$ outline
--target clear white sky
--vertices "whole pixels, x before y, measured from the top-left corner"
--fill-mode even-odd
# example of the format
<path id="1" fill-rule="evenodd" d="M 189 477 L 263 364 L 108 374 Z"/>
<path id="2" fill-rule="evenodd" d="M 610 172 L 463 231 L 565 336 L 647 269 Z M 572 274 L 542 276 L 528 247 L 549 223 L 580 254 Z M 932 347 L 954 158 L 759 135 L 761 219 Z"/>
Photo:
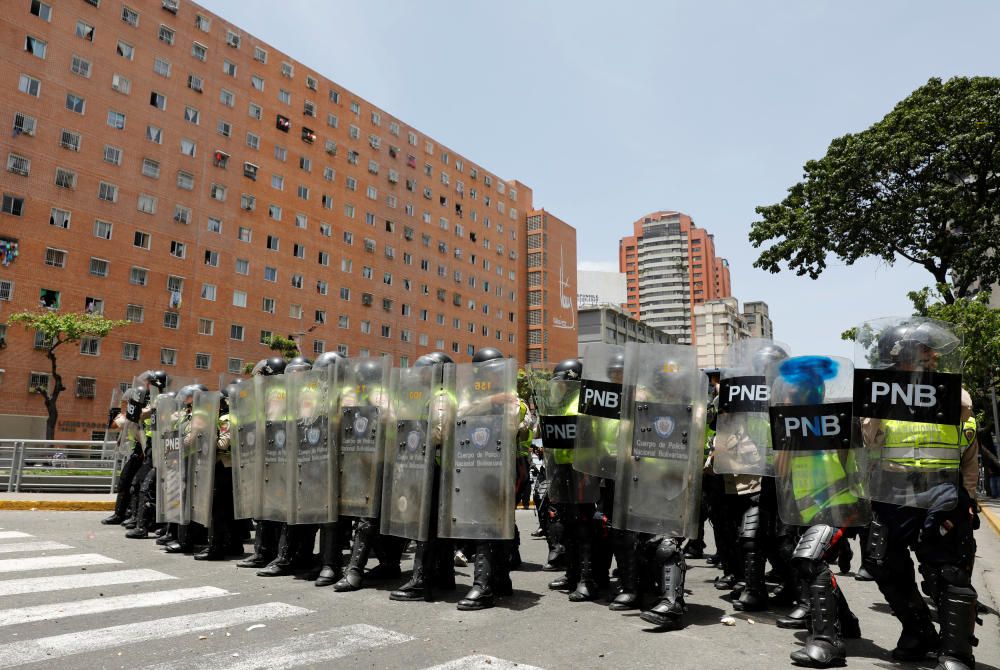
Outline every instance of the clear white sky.
<path id="1" fill-rule="evenodd" d="M 780 201 L 807 159 L 822 156 L 832 137 L 865 129 L 931 76 L 998 75 L 1000 3 L 988 0 L 943 2 L 922 0 L 784 1 L 593 2 L 582 0 L 507 0 L 487 3 L 470 0 L 201 0 L 201 4 L 507 179 L 516 178 L 534 188 L 535 202 L 577 227 L 579 261 L 616 263 L 618 240 L 642 214 L 659 209 L 681 210 L 715 235 L 717 252 L 730 260 L 734 294 L 742 301 L 761 299 L 769 303 L 778 339 L 791 343 L 795 353 L 852 354 L 838 336 L 843 329 L 869 318 L 911 312 L 905 291 L 931 283 L 931 275 L 904 262 L 891 267 L 868 261 L 850 268 L 833 266 L 817 282 L 785 272 L 774 276 L 751 267 L 757 254 L 746 239 L 756 206 Z"/>

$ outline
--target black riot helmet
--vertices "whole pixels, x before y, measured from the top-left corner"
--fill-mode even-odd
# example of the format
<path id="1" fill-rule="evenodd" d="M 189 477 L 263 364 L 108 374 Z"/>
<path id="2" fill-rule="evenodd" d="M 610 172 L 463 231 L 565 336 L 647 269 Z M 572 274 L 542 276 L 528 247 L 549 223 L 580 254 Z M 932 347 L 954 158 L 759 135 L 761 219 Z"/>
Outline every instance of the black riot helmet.
<path id="1" fill-rule="evenodd" d="M 190 384 L 179 389 L 176 396 L 178 403 L 183 406 L 192 404 L 195 392 L 199 390 L 195 384 Z"/>
<path id="2" fill-rule="evenodd" d="M 761 375 L 766 375 L 773 374 L 779 364 L 786 359 L 789 358 L 789 354 L 780 346 L 774 344 L 770 344 L 762 347 L 753 354 L 752 359 L 752 368 L 755 373 Z"/>
<path id="3" fill-rule="evenodd" d="M 302 356 L 298 356 L 287 362 L 284 371 L 286 374 L 296 372 L 304 372 L 310 370 L 312 367 L 312 362 L 308 359 Z"/>
<path id="4" fill-rule="evenodd" d="M 166 372 L 162 370 L 158 370 L 149 372 L 148 383 L 153 386 L 162 391 L 166 388 L 168 381 L 168 377 Z"/>
<path id="5" fill-rule="evenodd" d="M 252 376 L 270 376 L 282 374 L 284 372 L 286 365 L 284 358 L 280 357 L 272 357 L 267 359 L 263 359 L 258 362 L 253 369 Z"/>
<path id="6" fill-rule="evenodd" d="M 553 370 L 552 380 L 573 381 L 578 380 L 582 377 L 583 366 L 580 360 L 576 358 L 573 358 L 564 360 L 557 364 Z"/>
<path id="7" fill-rule="evenodd" d="M 414 363 L 414 367 L 421 367 L 439 364 L 444 364 L 453 363 L 451 357 L 444 353 L 439 351 L 433 351 L 419 357 Z"/>
<path id="8" fill-rule="evenodd" d="M 945 324 L 929 319 L 914 319 L 913 321 L 900 324 L 888 328 L 880 334 L 878 342 L 878 352 L 880 366 L 893 366 L 914 367 L 924 369 L 936 368 L 938 355 L 951 353 L 958 346 L 959 340 Z"/>
<path id="9" fill-rule="evenodd" d="M 505 358 L 502 352 L 495 348 L 487 347 L 479 350 L 475 353 L 472 359 L 472 364 L 480 364 L 495 360 Z"/>
<path id="10" fill-rule="evenodd" d="M 433 366 L 438 364 L 438 361 L 434 357 L 429 354 L 425 354 L 417 358 L 414 364 L 414 368 L 424 367 L 428 367 Z"/>
<path id="11" fill-rule="evenodd" d="M 383 376 L 383 367 L 381 363 L 374 359 L 367 359 L 360 362 L 357 369 L 358 378 L 361 383 L 370 384 L 381 383 Z"/>
<path id="12" fill-rule="evenodd" d="M 625 363 L 625 355 L 624 351 L 615 351 L 608 359 L 606 367 L 606 375 L 611 382 L 621 384 L 623 379 Z"/>
<path id="13" fill-rule="evenodd" d="M 334 366 L 338 360 L 346 360 L 347 357 L 335 351 L 331 351 L 329 352 L 325 352 L 319 356 L 313 364 L 312 369 L 317 370 Z"/>

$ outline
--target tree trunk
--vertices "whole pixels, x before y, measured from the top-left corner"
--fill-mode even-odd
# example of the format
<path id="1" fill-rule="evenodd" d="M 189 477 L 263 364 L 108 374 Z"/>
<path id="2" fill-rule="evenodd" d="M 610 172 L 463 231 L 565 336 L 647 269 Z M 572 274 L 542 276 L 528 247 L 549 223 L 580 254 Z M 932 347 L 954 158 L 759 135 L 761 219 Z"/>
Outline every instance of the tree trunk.
<path id="1" fill-rule="evenodd" d="M 48 411 L 48 416 L 46 426 L 46 440 L 54 440 L 56 426 L 58 418 L 58 410 L 55 395 L 52 398 L 45 401 L 46 407 Z"/>

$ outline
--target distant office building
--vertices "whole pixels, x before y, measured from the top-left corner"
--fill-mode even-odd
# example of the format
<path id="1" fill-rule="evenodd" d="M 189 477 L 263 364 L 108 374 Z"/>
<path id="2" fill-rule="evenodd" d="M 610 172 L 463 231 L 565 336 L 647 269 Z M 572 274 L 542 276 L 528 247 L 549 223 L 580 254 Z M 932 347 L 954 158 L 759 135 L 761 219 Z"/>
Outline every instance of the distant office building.
<path id="1" fill-rule="evenodd" d="M 601 305 L 625 305 L 627 300 L 626 279 L 624 273 L 618 272 L 577 270 L 577 305 L 579 309 Z"/>
<path id="2" fill-rule="evenodd" d="M 735 298 L 728 297 L 717 300 L 710 301 L 694 306 L 698 355 L 698 365 L 702 368 L 724 367 L 727 348 L 735 341 L 751 337 L 743 314 L 740 312 L 738 302 Z"/>
<path id="3" fill-rule="evenodd" d="M 576 282 L 576 232 L 574 228 L 543 209 L 527 212 L 527 362 L 558 361 L 575 356 L 577 343 Z"/>
<path id="4" fill-rule="evenodd" d="M 692 343 L 695 339 L 694 307 L 708 301 L 731 296 L 731 286 L 728 261 L 715 255 L 714 237 L 703 229 L 696 227 L 689 215 L 673 211 L 660 211 L 646 215 L 633 223 L 633 235 L 621 238 L 619 252 L 619 268 L 626 275 L 627 291 L 627 308 L 635 318 L 675 335 L 680 343 Z"/>
<path id="5" fill-rule="evenodd" d="M 773 339 L 773 323 L 769 317 L 769 309 L 767 303 L 760 301 L 753 301 L 744 303 L 743 315 L 750 337 L 760 338 Z"/>
<path id="6" fill-rule="evenodd" d="M 617 305 L 598 305 L 579 309 L 578 313 L 579 325 L 579 355 L 583 356 L 587 345 L 596 343 L 615 344 L 623 345 L 628 342 L 667 344 L 676 342 L 676 338 L 662 330 L 650 326 L 635 319 Z"/>

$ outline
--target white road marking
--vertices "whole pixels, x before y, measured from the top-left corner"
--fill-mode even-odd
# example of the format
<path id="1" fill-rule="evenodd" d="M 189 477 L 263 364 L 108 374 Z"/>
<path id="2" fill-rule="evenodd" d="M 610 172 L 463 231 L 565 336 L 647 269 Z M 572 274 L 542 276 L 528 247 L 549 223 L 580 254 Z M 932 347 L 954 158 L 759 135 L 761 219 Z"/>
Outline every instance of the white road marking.
<path id="1" fill-rule="evenodd" d="M 73 554 L 69 555 L 16 559 L 8 559 L 0 560 L 0 573 L 42 570 L 44 569 L 122 563 L 121 561 L 98 554 Z"/>
<path id="2" fill-rule="evenodd" d="M 196 600 L 215 598 L 233 594 L 223 589 L 207 586 L 143 593 L 136 593 L 120 596 L 56 603 L 44 605 L 0 610 L 0 627 L 70 617 L 105 613 L 122 610 L 161 606 Z"/>
<path id="3" fill-rule="evenodd" d="M 131 569 L 127 570 L 94 573 L 28 578 L 0 581 L 0 596 L 16 595 L 121 584 L 142 583 L 156 581 L 176 579 L 177 578 L 158 571 L 146 569 Z"/>
<path id="4" fill-rule="evenodd" d="M 0 645 L 0 668 L 7 668 L 34 662 L 47 661 L 49 667 L 59 667 L 54 663 L 57 659 L 78 654 L 125 646 L 132 648 L 143 642 L 188 634 L 217 630 L 258 621 L 284 618 L 312 613 L 312 610 L 276 602 L 259 605 L 164 618 L 15 642 Z"/>
<path id="5" fill-rule="evenodd" d="M 238 648 L 234 651 L 219 652 L 194 658 L 189 657 L 154 665 L 142 670 L 284 670 L 304 666 L 309 666 L 353 655 L 360 652 L 407 642 L 414 638 L 403 634 L 366 624 L 354 624 L 314 633 L 287 638 L 282 642 L 270 645 L 260 644 Z"/>
<path id="6" fill-rule="evenodd" d="M 535 670 L 542 670 L 537 667 L 513 662 L 486 655 L 471 655 L 425 669 L 426 670 Z"/>
<path id="7" fill-rule="evenodd" d="M 18 531 L 0 531 L 0 539 L 7 539 L 26 538 L 35 537 L 29 534 Z"/>
<path id="8" fill-rule="evenodd" d="M 69 545 L 48 541 L 38 541 L 36 542 L 10 543 L 4 543 L 0 544 L 0 553 L 30 552 L 69 549 L 74 548 Z"/>

